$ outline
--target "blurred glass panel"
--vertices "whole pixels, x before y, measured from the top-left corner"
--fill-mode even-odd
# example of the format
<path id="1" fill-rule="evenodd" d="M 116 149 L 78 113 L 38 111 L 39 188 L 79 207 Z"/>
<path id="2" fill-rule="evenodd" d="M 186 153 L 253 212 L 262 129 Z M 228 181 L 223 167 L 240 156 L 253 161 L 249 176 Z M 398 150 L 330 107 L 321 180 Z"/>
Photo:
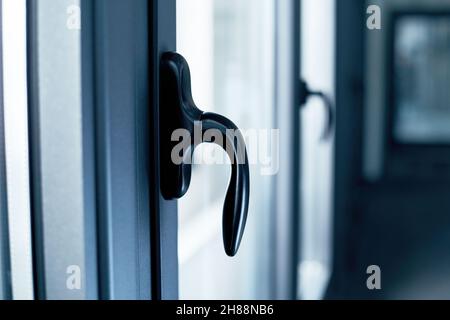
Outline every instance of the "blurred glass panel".
<path id="1" fill-rule="evenodd" d="M 202 110 L 220 113 L 231 119 L 242 129 L 266 129 L 274 127 L 274 88 L 273 84 L 274 38 L 274 0 L 177 0 L 177 22 L 178 52 L 185 56 L 191 66 L 193 94 L 196 103 Z M 203 145 L 196 149 L 194 160 L 200 164 L 194 166 L 192 181 L 188 194 L 179 201 L 179 252 L 180 274 L 180 299 L 270 299 L 272 252 L 270 248 L 273 176 L 261 174 L 262 168 L 252 156 L 261 156 L 250 152 L 251 174 L 251 200 L 246 230 L 238 256 L 232 259 L 225 255 L 222 242 L 222 208 L 230 173 L 230 165 L 211 165 L 217 158 L 225 155 L 217 146 Z"/>
<path id="2" fill-rule="evenodd" d="M 397 141 L 404 143 L 450 143 L 450 16 L 434 15 L 411 15 L 399 17 L 396 22 L 394 52 L 395 90 L 394 94 L 395 98 L 396 120 L 394 127 L 394 136 Z"/>
<path id="3" fill-rule="evenodd" d="M 326 142 L 320 140 L 326 119 L 323 103 L 320 99 L 310 99 L 301 112 L 301 183 L 300 262 L 298 269 L 298 295 L 299 299 L 313 300 L 323 298 L 331 275 L 332 257 L 333 220 L 332 211 L 333 157 L 334 143 L 332 139 Z M 301 68 L 302 78 L 306 80 L 312 88 L 319 88 L 332 97 L 334 92 L 335 66 L 335 0 L 303 0 L 301 11 Z"/>

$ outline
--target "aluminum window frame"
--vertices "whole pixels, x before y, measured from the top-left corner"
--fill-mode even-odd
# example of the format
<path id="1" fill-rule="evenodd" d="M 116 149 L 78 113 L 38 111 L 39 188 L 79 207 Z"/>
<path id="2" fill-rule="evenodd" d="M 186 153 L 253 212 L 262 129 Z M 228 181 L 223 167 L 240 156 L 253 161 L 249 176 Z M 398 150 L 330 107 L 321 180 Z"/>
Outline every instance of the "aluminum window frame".
<path id="1" fill-rule="evenodd" d="M 39 108 L 34 108 L 39 92 L 36 26 L 36 6 L 39 0 L 28 0 L 28 14 L 29 44 L 28 48 L 30 96 L 32 161 L 33 204 L 34 224 L 36 290 L 38 299 L 69 299 L 110 300 L 114 299 L 135 300 L 152 298 L 151 254 L 150 195 L 152 184 L 150 149 L 150 120 L 148 99 L 149 69 L 148 43 L 149 39 L 148 0 L 80 0 L 81 16 L 81 63 L 81 88 L 80 125 L 82 137 L 82 156 L 83 168 L 81 173 L 83 184 L 79 194 L 75 195 L 84 201 L 80 219 L 83 225 L 83 235 L 65 242 L 54 252 L 50 252 L 44 241 L 58 241 L 58 231 L 47 227 L 49 219 L 45 219 L 47 213 L 42 210 L 42 205 L 41 142 L 38 134 L 40 130 Z M 65 259 L 75 252 L 83 263 L 85 277 L 82 290 L 75 294 L 56 286 L 54 275 L 50 274 L 51 265 L 59 259 Z"/>

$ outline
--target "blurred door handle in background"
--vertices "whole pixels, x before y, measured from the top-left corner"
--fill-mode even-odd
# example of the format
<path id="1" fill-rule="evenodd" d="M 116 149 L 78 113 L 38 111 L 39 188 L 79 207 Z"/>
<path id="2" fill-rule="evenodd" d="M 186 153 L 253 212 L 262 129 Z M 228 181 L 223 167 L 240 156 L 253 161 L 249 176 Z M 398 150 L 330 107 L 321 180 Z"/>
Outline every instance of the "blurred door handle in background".
<path id="1" fill-rule="evenodd" d="M 327 114 L 326 125 L 325 125 L 321 140 L 325 141 L 331 138 L 334 129 L 335 121 L 335 113 L 333 104 L 331 98 L 323 92 L 319 91 L 314 91 L 310 89 L 307 83 L 303 80 L 299 80 L 300 107 L 304 107 L 306 105 L 307 101 L 311 96 L 315 96 L 320 98 L 323 102 L 326 109 Z"/>
<path id="2" fill-rule="evenodd" d="M 178 199 L 184 196 L 189 187 L 191 178 L 193 152 L 198 145 L 204 142 L 216 143 L 226 151 L 231 161 L 232 169 L 230 183 L 226 194 L 223 212 L 223 237 L 225 252 L 230 256 L 234 256 L 237 252 L 244 232 L 248 210 L 250 185 L 248 158 L 244 139 L 239 130 L 233 122 L 223 116 L 212 113 L 205 113 L 197 108 L 192 98 L 190 73 L 188 64 L 182 56 L 176 53 L 168 52 L 162 55 L 161 68 L 160 99 L 160 132 L 161 164 L 161 189 L 163 197 L 168 200 Z M 223 138 L 218 140 L 214 133 L 210 139 L 203 139 L 205 133 L 210 130 L 216 132 Z M 179 138 L 188 140 L 187 144 L 183 141 L 173 141 Z M 179 135 L 173 136 L 177 130 Z"/>

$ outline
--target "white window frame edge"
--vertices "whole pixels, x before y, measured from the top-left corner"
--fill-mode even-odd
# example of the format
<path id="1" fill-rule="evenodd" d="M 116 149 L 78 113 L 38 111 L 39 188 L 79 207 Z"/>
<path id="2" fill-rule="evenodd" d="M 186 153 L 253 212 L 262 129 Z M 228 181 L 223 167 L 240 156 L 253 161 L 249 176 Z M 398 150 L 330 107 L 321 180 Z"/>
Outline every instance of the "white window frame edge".
<path id="1" fill-rule="evenodd" d="M 2 49 L 3 61 L 4 119 L 5 141 L 6 174 L 7 180 L 7 198 L 11 276 L 12 298 L 18 300 L 30 300 L 34 299 L 31 217 L 30 182 L 28 130 L 27 54 L 27 43 L 26 0 L 1 0 L 3 18 L 2 27 L 3 45 Z"/>

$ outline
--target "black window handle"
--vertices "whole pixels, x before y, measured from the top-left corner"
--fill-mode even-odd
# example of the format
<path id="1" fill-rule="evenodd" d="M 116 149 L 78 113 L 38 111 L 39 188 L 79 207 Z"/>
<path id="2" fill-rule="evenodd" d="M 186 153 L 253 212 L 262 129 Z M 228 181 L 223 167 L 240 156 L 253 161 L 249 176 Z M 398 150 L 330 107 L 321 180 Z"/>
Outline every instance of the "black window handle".
<path id="1" fill-rule="evenodd" d="M 161 189 L 163 197 L 168 200 L 181 198 L 188 190 L 191 178 L 191 169 L 192 156 L 196 146 L 204 142 L 215 143 L 224 148 L 230 158 L 232 169 L 230 181 L 226 195 L 223 211 L 223 238 L 225 251 L 229 256 L 233 256 L 237 253 L 244 231 L 248 212 L 250 188 L 249 166 L 244 138 L 234 123 L 221 115 L 203 112 L 197 108 L 192 98 L 190 70 L 187 62 L 180 54 L 168 52 L 162 55 L 160 75 L 160 142 L 161 164 Z M 206 140 L 202 138 L 206 132 L 214 129 L 222 139 L 215 140 L 216 135 L 211 135 L 211 138 Z M 179 144 L 184 132 L 189 138 L 187 145 Z M 174 132 L 181 129 L 178 134 L 174 136 Z"/>
<path id="2" fill-rule="evenodd" d="M 321 139 L 323 141 L 329 140 L 332 136 L 335 123 L 335 113 L 333 103 L 330 97 L 323 92 L 319 91 L 314 91 L 310 89 L 307 83 L 303 80 L 299 80 L 299 93 L 300 97 L 299 98 L 300 106 L 302 107 L 306 105 L 308 98 L 314 96 L 318 97 L 323 101 L 326 111 L 326 118 L 327 116 L 325 127 Z"/>

